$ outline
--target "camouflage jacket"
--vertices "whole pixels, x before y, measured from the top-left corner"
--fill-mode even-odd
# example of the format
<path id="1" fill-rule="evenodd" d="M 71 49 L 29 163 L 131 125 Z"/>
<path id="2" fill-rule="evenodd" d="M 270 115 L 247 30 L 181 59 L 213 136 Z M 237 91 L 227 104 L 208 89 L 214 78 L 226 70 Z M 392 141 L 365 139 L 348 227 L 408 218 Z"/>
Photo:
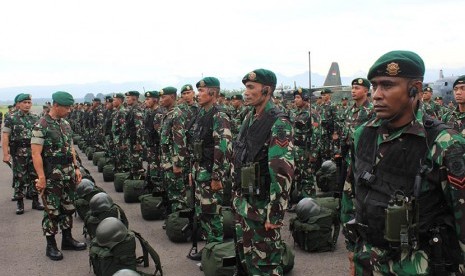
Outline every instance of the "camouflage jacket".
<path id="1" fill-rule="evenodd" d="M 423 112 L 428 115 L 434 118 L 439 119 L 441 118 L 441 113 L 440 106 L 433 101 L 432 100 L 428 102 L 423 101 L 422 104 Z"/>
<path id="2" fill-rule="evenodd" d="M 127 112 L 126 108 L 122 105 L 117 109 L 116 108 L 112 114 L 112 133 L 114 141 L 114 144 L 118 147 L 129 144 L 129 142 L 126 135 L 127 129 L 126 118 Z"/>
<path id="3" fill-rule="evenodd" d="M 465 138 L 465 112 L 461 112 L 459 111 L 459 107 L 456 107 L 456 109 L 448 112 L 442 117 L 442 120 L 451 127 L 462 134 Z"/>
<path id="4" fill-rule="evenodd" d="M 144 113 L 139 103 L 136 104 L 127 108 L 126 121 L 126 136 L 129 140 L 132 145 L 139 144 L 143 145 L 145 142 L 145 134 L 144 117 Z"/>
<path id="5" fill-rule="evenodd" d="M 423 217 L 428 217 L 431 210 L 441 210 L 449 215 L 453 219 L 452 223 L 455 229 L 453 232 L 457 235 L 458 242 L 462 251 L 462 264 L 465 256 L 465 204 L 463 204 L 465 197 L 465 139 L 454 130 L 450 129 L 441 130 L 435 138 L 432 146 L 427 146 L 424 162 L 429 168 L 422 180 L 420 187 L 420 199 L 433 198 L 438 197 L 437 190 L 442 191 L 443 201 L 447 204 L 447 208 L 444 206 L 431 206 L 425 207 L 425 205 L 430 205 L 441 200 L 426 201 L 424 200 L 420 201 L 420 222 Z M 402 128 L 394 130 L 388 130 L 382 119 L 374 119 L 368 122 L 357 129 L 354 134 L 354 152 L 367 145 L 358 145 L 366 128 L 375 128 L 377 131 L 377 140 L 375 144 L 378 151 L 376 155 L 375 164 L 379 170 L 383 157 L 386 158 L 382 152 L 384 151 L 388 154 L 390 145 L 394 143 L 402 143 L 403 140 L 410 139 L 417 139 L 417 137 L 426 137 L 427 133 L 423 124 L 423 119 L 424 115 L 423 111 L 420 107 L 416 113 L 416 118 L 409 124 Z M 355 161 L 353 158 L 350 166 L 354 167 L 350 179 L 356 182 L 360 180 L 354 180 Z M 420 233 L 427 233 L 428 229 L 420 229 Z M 397 156 L 393 158 L 408 158 L 405 156 Z M 413 183 L 411 187 L 405 187 L 405 189 L 412 189 Z M 408 172 L 414 176 L 416 172 Z M 354 192 L 357 194 L 357 184 Z M 384 218 L 378 218 L 378 220 L 384 220 Z M 390 165 L 384 162 L 383 165 Z M 372 200 L 365 198 L 365 201 Z M 406 154 L 410 154 L 407 149 Z M 361 207 L 356 205 L 356 209 Z M 426 209 L 430 210 L 422 213 Z"/>
<path id="6" fill-rule="evenodd" d="M 11 155 L 26 156 L 31 156 L 30 140 L 32 136 L 32 131 L 34 124 L 40 119 L 37 115 L 30 113 L 32 112 L 25 113 L 22 111 L 18 110 L 11 115 L 5 118 L 4 126 L 2 131 L 5 133 L 9 133 L 10 153 Z M 14 146 L 16 152 L 11 152 Z"/>
<path id="7" fill-rule="evenodd" d="M 264 200 L 254 197 L 243 196 L 241 192 L 241 188 L 237 187 L 238 183 L 233 183 L 233 207 L 237 214 L 255 221 L 266 222 L 273 224 L 282 224 L 285 212 L 287 208 L 291 183 L 294 177 L 294 172 L 295 166 L 293 154 L 293 140 L 294 130 L 288 118 L 284 117 L 279 117 L 273 124 L 269 133 L 269 137 L 262 148 L 267 148 L 268 162 L 268 168 L 271 182 L 269 192 L 268 190 L 269 197 Z M 255 116 L 255 109 L 252 109 L 247 115 L 241 130 L 248 124 L 250 126 L 262 119 Z M 270 100 L 265 107 L 266 112 L 276 107 Z M 240 174 L 240 168 L 233 168 L 233 178 L 236 179 L 237 174 Z"/>
<path id="8" fill-rule="evenodd" d="M 176 105 L 167 111 L 162 120 L 160 133 L 161 139 L 160 143 L 162 156 L 161 155 L 162 168 L 169 171 L 173 166 L 180 167 L 185 167 L 188 159 L 188 152 L 186 144 L 185 118 L 180 110 Z"/>
<path id="9" fill-rule="evenodd" d="M 42 156 L 43 158 L 52 157 L 61 157 L 72 158 L 72 149 L 73 145 L 72 138 L 73 133 L 70 126 L 69 122 L 65 119 L 54 119 L 48 114 L 39 119 L 37 123 L 34 125 L 32 133 L 31 143 L 36 144 L 43 145 Z"/>
<path id="10" fill-rule="evenodd" d="M 353 134 L 357 127 L 370 120 L 374 118 L 376 115 L 373 108 L 373 104 L 367 100 L 359 107 L 354 103 L 350 108 L 346 109 L 344 116 L 345 118 L 342 128 L 342 134 L 340 138 L 341 140 L 341 146 L 346 145 L 350 146 L 352 144 Z"/>
<path id="11" fill-rule="evenodd" d="M 301 108 L 303 109 L 298 109 L 294 112 L 294 116 L 291 120 L 293 123 L 295 135 L 294 136 L 294 143 L 295 149 L 299 148 L 303 149 L 307 147 L 308 152 L 313 158 L 317 158 L 319 147 L 318 143 L 321 137 L 321 130 L 318 118 L 319 117 L 315 114 L 310 115 L 310 110 L 307 108 Z"/>
<path id="12" fill-rule="evenodd" d="M 216 111 L 213 115 L 213 127 L 212 131 L 214 146 L 212 159 L 213 161 L 213 165 L 210 173 L 208 169 L 200 164 L 199 162 L 195 162 L 193 168 L 195 177 L 197 181 L 202 182 L 209 181 L 213 179 L 224 181 L 229 174 L 230 168 L 230 160 L 232 152 L 232 146 L 231 142 L 232 140 L 230 126 L 230 120 L 228 115 L 222 111 Z M 204 116 L 208 116 L 208 113 L 213 106 L 208 110 L 201 108 L 197 117 L 196 123 Z M 194 126 L 194 133 L 196 130 Z"/>

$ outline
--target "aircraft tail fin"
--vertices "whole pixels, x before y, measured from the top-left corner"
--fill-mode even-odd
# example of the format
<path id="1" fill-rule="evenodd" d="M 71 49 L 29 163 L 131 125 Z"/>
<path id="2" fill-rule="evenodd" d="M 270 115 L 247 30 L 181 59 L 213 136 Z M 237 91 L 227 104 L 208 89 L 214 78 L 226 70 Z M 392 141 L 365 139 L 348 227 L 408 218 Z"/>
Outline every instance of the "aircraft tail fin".
<path id="1" fill-rule="evenodd" d="M 341 78 L 338 63 L 333 61 L 329 70 L 326 78 L 324 82 L 324 86 L 338 86 L 342 85 L 341 80 Z"/>

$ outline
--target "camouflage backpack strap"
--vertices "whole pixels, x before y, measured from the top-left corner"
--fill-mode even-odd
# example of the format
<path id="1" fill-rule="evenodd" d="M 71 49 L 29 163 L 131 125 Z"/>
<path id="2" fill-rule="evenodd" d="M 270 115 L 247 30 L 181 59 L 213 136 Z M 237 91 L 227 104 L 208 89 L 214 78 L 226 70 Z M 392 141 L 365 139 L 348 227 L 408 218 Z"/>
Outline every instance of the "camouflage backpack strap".
<path id="1" fill-rule="evenodd" d="M 138 263 L 139 263 L 143 262 L 144 266 L 145 267 L 149 267 L 149 262 L 148 255 L 149 253 L 151 257 L 155 264 L 155 271 L 153 275 L 157 275 L 158 273 L 162 276 L 163 276 L 163 273 L 160 258 L 158 254 L 148 242 L 142 237 L 140 233 L 133 231 L 132 231 L 139 241 L 141 245 L 143 253 L 143 256 L 137 258 Z"/>

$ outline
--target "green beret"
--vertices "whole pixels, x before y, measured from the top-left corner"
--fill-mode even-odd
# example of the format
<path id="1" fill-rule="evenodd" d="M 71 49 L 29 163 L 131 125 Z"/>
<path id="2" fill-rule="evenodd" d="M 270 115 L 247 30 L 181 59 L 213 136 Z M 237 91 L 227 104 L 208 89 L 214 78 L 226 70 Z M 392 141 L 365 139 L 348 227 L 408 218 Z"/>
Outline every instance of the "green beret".
<path id="1" fill-rule="evenodd" d="M 331 94 L 332 92 L 330 89 L 326 88 L 322 90 L 320 94 L 322 95 L 327 94 Z"/>
<path id="2" fill-rule="evenodd" d="M 304 101 L 308 101 L 310 96 L 310 90 L 305 88 L 299 88 L 295 90 L 294 91 L 293 93 L 294 97 L 298 95 L 302 96 L 301 97 Z"/>
<path id="3" fill-rule="evenodd" d="M 129 91 L 125 93 L 125 96 L 134 96 L 139 97 L 140 93 L 137 91 Z"/>
<path id="4" fill-rule="evenodd" d="M 463 76 L 459 76 L 455 82 L 454 81 L 453 87 L 454 89 L 456 85 L 460 84 L 464 84 L 465 82 L 465 75 L 461 75 Z"/>
<path id="5" fill-rule="evenodd" d="M 419 55 L 413 52 L 409 51 L 398 51 L 389 52 L 383 55 L 373 64 L 368 73 L 368 80 L 378 76 L 398 77 L 411 78 L 423 78 L 425 71 L 425 66 L 423 61 Z"/>
<path id="6" fill-rule="evenodd" d="M 368 79 L 362 78 L 357 78 L 353 80 L 352 81 L 351 85 L 360 85 L 365 87 L 369 89 L 371 84 Z"/>
<path id="7" fill-rule="evenodd" d="M 277 99 L 281 100 L 282 98 L 282 96 L 281 95 L 277 95 L 273 97 L 276 99 Z"/>
<path id="8" fill-rule="evenodd" d="M 49 108 L 49 106 L 47 105 L 43 105 L 43 109 Z"/>
<path id="9" fill-rule="evenodd" d="M 442 97 L 441 96 L 437 96 L 433 99 L 436 100 L 442 100 Z"/>
<path id="10" fill-rule="evenodd" d="M 18 99 L 22 94 L 23 96 L 23 93 L 19 93 L 21 94 L 16 95 L 14 99 L 14 104 L 18 103 Z"/>
<path id="11" fill-rule="evenodd" d="M 88 107 L 92 106 L 91 105 L 91 103 L 87 102 L 85 102 L 84 105 Z"/>
<path id="12" fill-rule="evenodd" d="M 342 100 L 348 100 L 348 97 L 342 97 Z"/>
<path id="13" fill-rule="evenodd" d="M 33 97 L 29 94 L 24 94 L 22 93 L 18 95 L 15 102 L 17 103 L 27 100 L 31 100 L 32 98 Z"/>
<path id="14" fill-rule="evenodd" d="M 423 92 L 429 92 L 433 93 L 433 89 L 430 87 L 425 87 L 423 90 Z"/>
<path id="15" fill-rule="evenodd" d="M 105 102 L 109 103 L 113 102 L 113 100 L 112 96 L 105 96 Z"/>
<path id="16" fill-rule="evenodd" d="M 74 104 L 74 100 L 72 95 L 67 92 L 61 91 L 59 91 L 52 94 L 52 97 L 53 101 L 59 105 L 64 106 L 70 106 Z"/>
<path id="17" fill-rule="evenodd" d="M 177 89 L 175 87 L 169 86 L 167 87 L 166 87 L 159 91 L 159 95 L 161 96 L 166 95 L 176 95 L 177 91 Z"/>
<path id="18" fill-rule="evenodd" d="M 225 94 L 226 93 L 219 93 L 219 96 L 222 97 L 226 97 Z"/>
<path id="19" fill-rule="evenodd" d="M 113 93 L 113 98 L 119 98 L 123 100 L 124 100 L 125 97 L 124 94 L 120 93 L 115 93 L 114 95 Z"/>
<path id="20" fill-rule="evenodd" d="M 250 72 L 243 77 L 242 82 L 245 85 L 246 82 L 249 81 L 255 82 L 275 87 L 277 82 L 277 79 L 275 73 L 269 70 L 265 69 L 257 69 Z"/>
<path id="21" fill-rule="evenodd" d="M 231 100 L 243 100 L 243 96 L 240 94 L 235 95 L 231 96 Z"/>
<path id="22" fill-rule="evenodd" d="M 183 85 L 180 92 L 181 94 L 186 91 L 190 91 L 193 90 L 193 86 L 190 84 L 186 84 L 184 85 Z"/>
<path id="23" fill-rule="evenodd" d="M 202 87 L 213 87 L 220 88 L 220 82 L 217 78 L 213 77 L 206 77 L 197 82 L 196 86 L 197 88 Z"/>
<path id="24" fill-rule="evenodd" d="M 99 102 L 101 102 L 101 99 L 99 98 L 93 98 L 92 101 Z"/>
<path id="25" fill-rule="evenodd" d="M 13 105 L 8 105 L 8 107 L 6 108 L 10 109 L 14 107 Z"/>
<path id="26" fill-rule="evenodd" d="M 159 98 L 159 92 L 157 91 L 146 91 L 148 92 L 144 92 L 146 93 L 144 94 L 146 98 Z"/>

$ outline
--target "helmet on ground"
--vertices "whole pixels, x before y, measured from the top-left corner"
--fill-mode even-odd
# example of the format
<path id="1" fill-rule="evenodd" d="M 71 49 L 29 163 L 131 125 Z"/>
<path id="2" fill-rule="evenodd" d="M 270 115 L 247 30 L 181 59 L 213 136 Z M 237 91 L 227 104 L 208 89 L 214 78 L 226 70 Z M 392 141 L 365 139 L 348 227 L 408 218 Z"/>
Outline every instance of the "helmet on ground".
<path id="1" fill-rule="evenodd" d="M 108 217 L 101 221 L 98 226 L 96 230 L 96 240 L 98 245 L 103 247 L 112 248 L 116 245 L 123 241 L 126 237 L 128 233 L 128 229 L 126 227 L 119 219 L 112 217 Z"/>
<path id="2" fill-rule="evenodd" d="M 78 197 L 83 197 L 93 191 L 95 185 L 91 180 L 87 179 L 82 179 L 79 185 L 77 186 L 76 191 Z"/>
<path id="3" fill-rule="evenodd" d="M 335 162 L 331 161 L 332 160 L 327 160 L 322 163 L 320 170 L 322 174 L 332 174 L 336 173 L 337 168 Z"/>
<path id="4" fill-rule="evenodd" d="M 95 194 L 91 199 L 89 203 L 89 208 L 92 213 L 99 213 L 110 210 L 113 204 L 113 201 L 109 195 L 103 192 L 102 192 Z"/>
<path id="5" fill-rule="evenodd" d="M 134 271 L 130 269 L 122 269 L 113 274 L 113 276 L 140 276 L 140 274 L 135 271 Z"/>
<path id="6" fill-rule="evenodd" d="M 295 210 L 296 210 L 297 217 L 300 221 L 304 222 L 308 221 L 310 217 L 315 216 L 320 214 L 320 206 L 311 198 L 302 198 L 296 206 Z"/>

